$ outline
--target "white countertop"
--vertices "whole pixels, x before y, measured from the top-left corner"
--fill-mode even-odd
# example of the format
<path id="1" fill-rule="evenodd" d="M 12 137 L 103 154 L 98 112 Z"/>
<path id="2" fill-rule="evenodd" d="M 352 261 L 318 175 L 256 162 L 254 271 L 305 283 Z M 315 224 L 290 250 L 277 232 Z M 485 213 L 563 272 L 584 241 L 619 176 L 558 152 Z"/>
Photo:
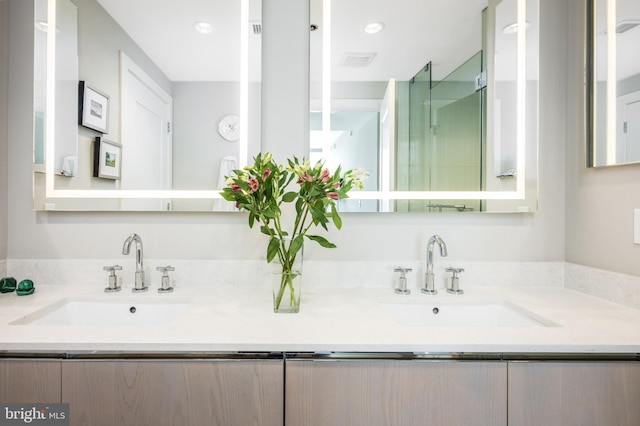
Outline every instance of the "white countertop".
<path id="1" fill-rule="evenodd" d="M 301 311 L 296 314 L 273 314 L 271 291 L 265 287 L 231 286 L 178 288 L 172 293 L 159 295 L 153 287 L 149 292 L 135 295 L 127 288 L 117 293 L 108 294 L 93 286 L 44 285 L 38 287 L 33 295 L 19 297 L 14 293 L 0 294 L 0 351 L 19 352 L 165 352 L 179 353 L 202 352 L 408 352 L 451 353 L 562 353 L 627 354 L 640 353 L 640 310 L 609 302 L 574 291 L 561 288 L 470 288 L 461 296 L 448 295 L 442 290 L 438 296 L 427 296 L 414 289 L 410 296 L 395 295 L 392 289 L 368 288 L 303 289 Z M 9 323 L 64 298 L 88 298 L 131 300 L 186 298 L 191 301 L 189 306 L 171 325 L 147 327 L 123 326 L 118 327 L 15 325 Z M 438 301 L 459 300 L 506 300 L 557 323 L 558 327 L 434 327 L 401 325 L 381 307 L 380 302 L 421 303 L 426 300 Z"/>

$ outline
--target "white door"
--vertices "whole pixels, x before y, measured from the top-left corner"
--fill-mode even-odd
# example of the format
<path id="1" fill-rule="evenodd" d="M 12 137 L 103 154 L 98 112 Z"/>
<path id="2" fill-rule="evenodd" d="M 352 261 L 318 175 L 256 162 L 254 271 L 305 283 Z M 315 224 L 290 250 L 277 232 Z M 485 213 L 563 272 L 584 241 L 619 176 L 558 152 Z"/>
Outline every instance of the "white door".
<path id="1" fill-rule="evenodd" d="M 385 192 L 395 190 L 395 160 L 396 138 L 396 80 L 392 77 L 388 83 L 387 87 L 380 109 L 380 190 Z M 395 204 L 389 199 L 381 201 L 380 211 L 385 212 L 394 211 Z"/>
<path id="2" fill-rule="evenodd" d="M 121 189 L 132 190 L 167 190 L 172 188 L 172 140 L 171 135 L 172 97 L 161 88 L 140 68 L 121 51 L 121 132 L 122 156 Z M 121 205 L 123 210 L 171 210 L 171 204 L 169 199 L 132 199 L 124 198 Z"/>

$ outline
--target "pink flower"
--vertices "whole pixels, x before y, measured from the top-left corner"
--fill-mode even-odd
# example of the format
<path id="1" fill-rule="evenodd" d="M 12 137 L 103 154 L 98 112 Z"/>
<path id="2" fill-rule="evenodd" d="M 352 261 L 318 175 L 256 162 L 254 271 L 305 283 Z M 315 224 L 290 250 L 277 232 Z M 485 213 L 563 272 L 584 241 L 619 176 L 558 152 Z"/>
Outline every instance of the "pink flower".
<path id="1" fill-rule="evenodd" d="M 338 189 L 340 186 L 340 182 L 337 182 L 332 185 L 334 189 Z"/>
<path id="2" fill-rule="evenodd" d="M 232 183 L 230 186 L 231 190 L 235 193 L 239 192 L 241 188 L 240 187 L 240 186 L 235 183 Z"/>
<path id="3" fill-rule="evenodd" d="M 338 200 L 339 198 L 339 194 L 336 192 L 329 192 L 328 194 L 327 192 L 327 197 L 333 200 Z"/>
<path id="4" fill-rule="evenodd" d="M 263 171 L 262 178 L 264 180 L 272 173 L 271 169 L 267 168 Z"/>
<path id="5" fill-rule="evenodd" d="M 297 182 L 299 184 L 301 184 L 306 181 L 307 182 L 311 182 L 313 181 L 313 177 L 309 174 L 307 173 L 303 173 L 303 174 L 299 176 L 299 178 Z"/>
<path id="6" fill-rule="evenodd" d="M 319 176 L 319 179 L 323 182 L 321 183 L 326 183 L 328 182 L 330 178 L 330 174 L 328 169 L 324 169 Z"/>
<path id="7" fill-rule="evenodd" d="M 251 193 L 253 193 L 257 191 L 259 186 L 259 183 L 257 179 L 255 178 L 250 178 L 247 183 L 251 190 Z"/>

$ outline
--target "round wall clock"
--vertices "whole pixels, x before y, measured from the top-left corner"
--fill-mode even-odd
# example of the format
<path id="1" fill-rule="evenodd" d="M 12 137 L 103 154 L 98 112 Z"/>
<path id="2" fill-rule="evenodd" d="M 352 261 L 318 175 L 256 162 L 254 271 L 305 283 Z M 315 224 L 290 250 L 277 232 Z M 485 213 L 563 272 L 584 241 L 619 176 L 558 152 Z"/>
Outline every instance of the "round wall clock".
<path id="1" fill-rule="evenodd" d="M 240 129 L 239 122 L 240 118 L 236 115 L 227 115 L 220 120 L 218 128 L 219 134 L 225 139 L 229 141 L 237 141 L 240 137 Z"/>

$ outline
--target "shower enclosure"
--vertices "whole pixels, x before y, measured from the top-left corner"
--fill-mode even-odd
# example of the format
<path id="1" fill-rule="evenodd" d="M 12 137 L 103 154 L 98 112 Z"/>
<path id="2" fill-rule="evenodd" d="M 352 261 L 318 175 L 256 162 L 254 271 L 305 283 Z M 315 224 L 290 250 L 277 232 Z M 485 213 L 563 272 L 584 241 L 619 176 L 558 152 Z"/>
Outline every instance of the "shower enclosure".
<path id="1" fill-rule="evenodd" d="M 480 51 L 441 81 L 433 81 L 431 62 L 422 68 L 408 83 L 408 108 L 404 111 L 408 116 L 408 138 L 399 138 L 397 147 L 398 175 L 396 179 L 399 189 L 422 191 L 476 191 L 484 189 L 483 171 L 485 167 L 486 113 L 486 89 L 483 83 L 483 55 Z M 396 205 L 398 211 L 481 211 L 483 206 L 481 200 L 441 200 L 403 200 Z"/>

